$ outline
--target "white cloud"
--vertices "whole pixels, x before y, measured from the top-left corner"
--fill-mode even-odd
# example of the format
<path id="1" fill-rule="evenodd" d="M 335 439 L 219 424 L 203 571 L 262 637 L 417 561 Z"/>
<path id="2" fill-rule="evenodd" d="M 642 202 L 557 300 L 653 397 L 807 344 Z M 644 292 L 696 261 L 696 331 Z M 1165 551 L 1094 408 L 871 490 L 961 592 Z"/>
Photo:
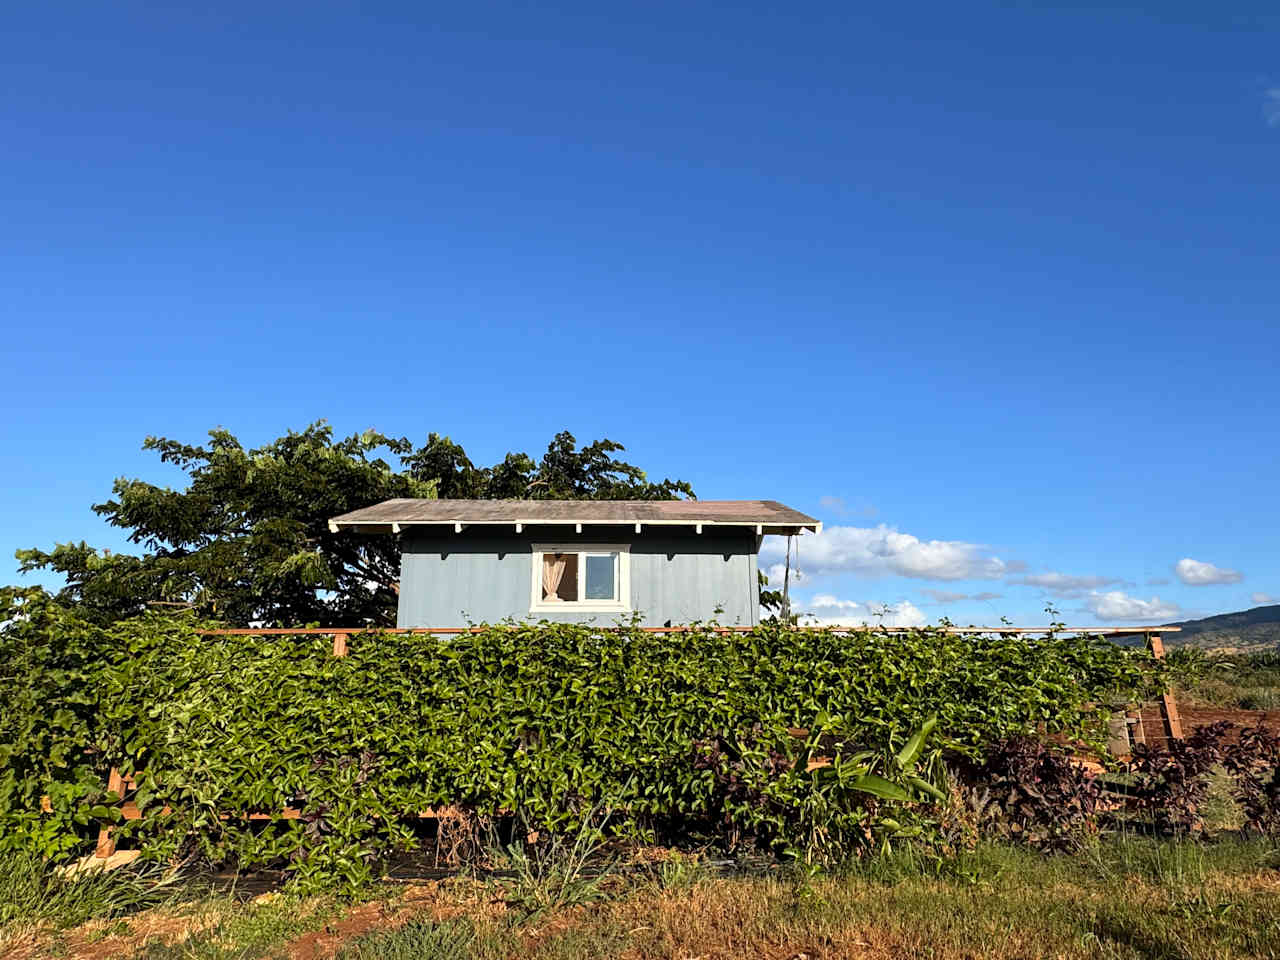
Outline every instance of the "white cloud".
<path id="1" fill-rule="evenodd" d="M 1113 621 L 1130 620 L 1163 621 L 1177 616 L 1182 609 L 1175 603 L 1161 601 L 1157 595 L 1148 600 L 1132 597 L 1121 591 L 1112 591 L 1101 593 L 1095 591 L 1085 600 L 1085 608 L 1100 619 Z"/>
<path id="2" fill-rule="evenodd" d="M 832 595 L 821 594 L 815 596 L 808 602 L 800 606 L 816 615 L 834 619 L 843 616 L 851 618 L 866 615 L 866 608 L 858 602 L 841 600 Z"/>
<path id="3" fill-rule="evenodd" d="M 928 622 L 924 613 L 910 602 L 905 600 L 892 604 L 862 604 L 852 601 L 841 600 L 831 595 L 816 595 L 806 604 L 796 604 L 801 625 L 822 626 L 861 626 L 912 627 L 923 626 Z"/>
<path id="4" fill-rule="evenodd" d="M 1070 575 L 1058 572 L 1051 571 L 1043 573 L 1027 575 L 1007 582 L 1011 584 L 1039 587 L 1053 594 L 1062 596 L 1075 594 L 1088 590 L 1096 590 L 1101 587 L 1121 583 L 1118 578 L 1089 575 Z"/>
<path id="5" fill-rule="evenodd" d="M 786 577 L 785 563 L 775 563 L 764 569 L 770 588 L 781 589 Z M 793 563 L 790 573 L 790 583 L 802 583 L 806 579 L 803 571 L 797 569 Z"/>
<path id="6" fill-rule="evenodd" d="M 793 569 L 797 566 L 811 574 L 849 572 L 869 577 L 894 575 L 920 579 L 950 581 L 972 579 L 998 579 L 1006 575 L 1011 568 L 981 545 L 961 541 L 923 540 L 881 524 L 875 527 L 831 526 L 815 537 L 797 537 L 798 561 L 793 559 Z M 760 555 L 767 562 L 775 562 L 782 558 L 785 548 L 783 539 L 770 537 L 766 539 Z"/>
<path id="7" fill-rule="evenodd" d="M 1280 603 L 1280 597 L 1261 592 L 1255 592 L 1251 594 L 1251 601 L 1255 604 L 1262 605 Z"/>
<path id="8" fill-rule="evenodd" d="M 1178 579 L 1185 585 L 1196 586 L 1236 583 L 1243 579 L 1243 574 L 1235 570 L 1218 567 L 1211 563 L 1203 562 L 1188 558 L 1182 558 L 1173 568 Z"/>
<path id="9" fill-rule="evenodd" d="M 1264 114 L 1269 125 L 1276 126 L 1280 126 L 1280 86 L 1266 91 L 1264 101 Z"/>

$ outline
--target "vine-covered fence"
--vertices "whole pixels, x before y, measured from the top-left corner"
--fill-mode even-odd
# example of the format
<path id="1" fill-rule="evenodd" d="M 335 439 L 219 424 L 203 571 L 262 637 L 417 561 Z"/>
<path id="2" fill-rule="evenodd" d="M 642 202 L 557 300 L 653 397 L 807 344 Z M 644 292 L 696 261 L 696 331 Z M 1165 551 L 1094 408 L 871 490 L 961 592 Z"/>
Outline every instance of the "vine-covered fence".
<path id="1" fill-rule="evenodd" d="M 1115 754 L 1124 756 L 1135 743 L 1157 743 L 1182 738 L 1180 713 L 1172 692 L 1165 690 L 1157 700 L 1138 704 L 1110 720 L 1107 747 Z M 203 637 L 314 637 L 330 642 L 332 657 L 346 657 L 352 637 L 370 633 L 435 637 L 486 633 L 488 626 L 465 628 L 384 628 L 373 631 L 360 627 L 250 628 L 217 628 L 200 631 Z M 1158 661 L 1164 658 L 1162 633 L 1180 631 L 1180 627 L 1134 627 L 1125 628 L 1059 627 L 939 627 L 936 631 L 955 637 L 1001 635 L 1009 637 L 1052 636 L 1056 635 L 1093 636 L 1107 641 L 1138 642 Z M 130 796 L 137 786 L 136 775 L 122 773 L 118 767 L 111 767 L 106 791 L 121 799 L 120 820 L 129 821 L 142 820 L 143 813 Z M 639 627 L 617 628 L 650 635 L 748 634 L 756 627 L 693 626 L 689 627 Z M 248 821 L 297 820 L 304 816 L 300 808 L 286 805 L 275 811 L 256 810 L 239 814 Z M 100 829 L 94 856 L 104 860 L 116 854 L 116 828 L 105 823 Z M 903 633 L 892 628 L 793 627 L 844 636 L 874 632 L 884 634 Z M 435 819 L 457 815 L 456 807 L 429 809 L 417 812 L 420 819 Z M 809 729 L 792 727 L 788 733 L 799 740 L 809 736 Z M 809 760 L 810 769 L 830 764 L 827 758 Z M 166 806 L 163 815 L 172 812 Z"/>
<path id="2" fill-rule="evenodd" d="M 802 853 L 820 848 L 835 854 L 927 829 L 946 756 L 980 757 L 988 745 L 1021 734 L 1046 735 L 1060 742 L 1104 742 L 1109 714 L 1157 695 L 1164 677 L 1149 654 L 1076 631 L 800 629 L 771 624 L 748 630 L 704 626 L 664 630 L 555 624 L 495 625 L 461 631 L 233 630 L 186 616 L 148 616 L 103 625 L 37 591 L 0 591 L 0 776 L 0 849 L 31 848 L 53 857 L 125 845 L 155 857 L 284 867 L 299 881 L 366 878 L 393 852 L 415 844 L 418 817 L 446 814 L 474 826 L 513 816 L 532 831 L 571 831 L 603 822 L 614 835 L 652 841 L 682 830 Z"/>

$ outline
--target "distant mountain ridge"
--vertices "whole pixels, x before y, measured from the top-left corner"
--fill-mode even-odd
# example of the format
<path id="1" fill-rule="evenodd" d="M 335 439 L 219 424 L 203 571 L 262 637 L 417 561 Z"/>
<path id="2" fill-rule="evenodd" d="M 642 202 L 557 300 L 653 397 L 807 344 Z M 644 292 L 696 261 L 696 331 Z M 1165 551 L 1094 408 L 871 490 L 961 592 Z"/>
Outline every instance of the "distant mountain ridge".
<path id="1" fill-rule="evenodd" d="M 1180 633 L 1165 635 L 1169 645 L 1198 647 L 1204 649 L 1230 649 L 1247 650 L 1280 645 L 1280 604 L 1271 604 L 1247 610 L 1170 624 L 1182 628 Z"/>

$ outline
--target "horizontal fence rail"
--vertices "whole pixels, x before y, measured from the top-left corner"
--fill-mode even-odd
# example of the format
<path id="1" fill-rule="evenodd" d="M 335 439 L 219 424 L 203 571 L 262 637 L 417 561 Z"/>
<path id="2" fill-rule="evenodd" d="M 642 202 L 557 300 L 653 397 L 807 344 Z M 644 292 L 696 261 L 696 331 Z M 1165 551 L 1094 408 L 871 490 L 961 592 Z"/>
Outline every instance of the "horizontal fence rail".
<path id="1" fill-rule="evenodd" d="M 1104 636 L 1145 636 L 1179 632 L 1182 628 L 1174 626 L 1144 627 L 1076 627 L 1072 626 L 1020 627 L 994 626 L 942 627 L 828 626 L 799 625 L 789 629 L 844 633 L 867 632 L 904 632 L 917 629 L 958 634 L 1023 634 L 1027 635 L 1065 633 Z M 376 625 L 331 627 L 267 628 L 226 628 L 201 631 L 201 635 L 254 636 L 295 635 L 351 635 L 367 633 L 452 635 L 483 632 L 493 629 L 521 629 L 524 625 L 499 625 L 460 627 L 385 627 Z M 757 626 L 703 626 L 690 625 L 667 627 L 598 626 L 593 628 L 602 631 L 638 630 L 645 633 L 664 634 L 692 632 L 745 633 L 761 628 Z"/>

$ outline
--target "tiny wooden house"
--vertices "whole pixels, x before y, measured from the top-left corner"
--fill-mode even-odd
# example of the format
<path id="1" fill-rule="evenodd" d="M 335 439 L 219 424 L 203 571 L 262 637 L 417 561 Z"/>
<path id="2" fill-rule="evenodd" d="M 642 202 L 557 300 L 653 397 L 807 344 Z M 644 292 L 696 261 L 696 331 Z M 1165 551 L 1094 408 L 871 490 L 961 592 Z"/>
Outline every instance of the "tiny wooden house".
<path id="1" fill-rule="evenodd" d="M 757 554 L 765 534 L 792 535 L 821 529 L 819 521 L 774 501 L 608 501 L 395 499 L 331 519 L 330 530 L 400 536 L 402 548 L 398 627 L 455 627 L 507 619 L 608 623 L 636 619 L 643 626 L 671 626 L 714 619 L 725 625 L 756 625 L 759 621 Z"/>

